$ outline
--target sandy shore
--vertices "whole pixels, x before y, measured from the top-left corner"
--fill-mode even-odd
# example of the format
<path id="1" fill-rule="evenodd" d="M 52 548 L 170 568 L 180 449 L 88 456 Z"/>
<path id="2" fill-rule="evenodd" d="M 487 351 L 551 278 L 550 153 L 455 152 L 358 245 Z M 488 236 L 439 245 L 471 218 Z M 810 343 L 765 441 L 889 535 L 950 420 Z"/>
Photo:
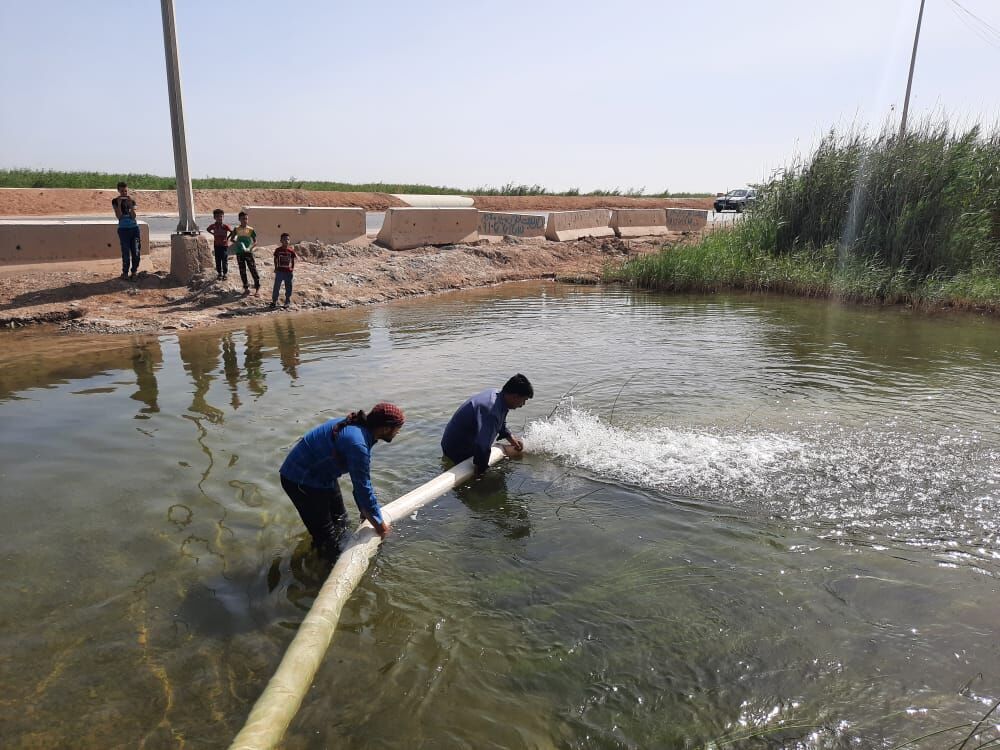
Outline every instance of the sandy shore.
<path id="1" fill-rule="evenodd" d="M 53 331 L 148 332 L 205 326 L 234 316 L 289 313 L 268 308 L 273 280 L 270 250 L 262 247 L 255 253 L 263 282 L 260 295 L 243 296 L 235 259 L 231 259 L 228 281 L 217 281 L 214 272 L 183 286 L 169 277 L 170 247 L 155 243 L 143 257 L 137 282 L 121 281 L 119 259 L 0 267 L 0 329 L 50 323 Z M 622 241 L 613 238 L 562 243 L 511 241 L 392 252 L 373 244 L 346 246 L 305 243 L 298 246 L 301 258 L 295 272 L 292 310 L 346 307 L 447 290 L 542 278 L 596 282 L 606 264 L 618 264 L 635 255 L 654 252 L 664 244 L 663 237 Z M 196 211 L 207 212 L 219 206 L 231 213 L 245 205 L 348 206 L 377 212 L 403 203 L 387 194 L 288 190 L 195 190 Z M 0 216 L 91 215 L 109 213 L 115 191 L 66 189 L 0 189 Z M 487 196 L 474 198 L 480 210 L 534 211 L 624 207 L 674 207 L 711 208 L 711 199 L 651 199 L 647 198 L 532 196 L 528 197 Z M 135 191 L 141 214 L 177 212 L 175 191 Z M 666 239 L 667 243 L 681 241 L 681 234 Z"/>
<path id="2" fill-rule="evenodd" d="M 169 277 L 170 248 L 161 244 L 143 257 L 137 282 L 119 280 L 120 260 L 0 267 L 0 328 L 11 329 L 29 325 L 50 323 L 49 330 L 113 333 L 151 332 L 202 327 L 241 315 L 289 315 L 285 308 L 268 308 L 274 277 L 268 248 L 258 248 L 256 256 L 262 284 L 259 295 L 244 296 L 235 260 L 231 258 L 228 280 L 217 282 L 214 271 L 184 286 Z M 622 240 L 615 238 L 589 239 L 566 243 L 509 241 L 391 251 L 371 243 L 359 246 L 300 243 L 291 311 L 337 308 L 381 302 L 402 297 L 523 280 L 546 278 L 596 284 L 605 265 L 622 263 L 630 257 L 657 251 L 664 243 L 683 239 L 677 237 Z"/>

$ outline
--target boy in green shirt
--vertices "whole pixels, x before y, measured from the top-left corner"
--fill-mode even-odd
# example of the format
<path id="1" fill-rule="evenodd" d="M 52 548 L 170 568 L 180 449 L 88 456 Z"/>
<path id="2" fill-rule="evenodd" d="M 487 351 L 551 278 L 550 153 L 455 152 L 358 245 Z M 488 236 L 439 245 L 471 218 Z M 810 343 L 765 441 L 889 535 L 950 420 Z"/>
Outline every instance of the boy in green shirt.
<path id="1" fill-rule="evenodd" d="M 259 294 L 260 280 L 253 253 L 253 249 L 256 244 L 256 234 L 253 228 L 247 225 L 248 214 L 242 211 L 238 213 L 239 225 L 231 231 L 229 239 L 235 241 L 235 251 L 245 295 L 249 295 L 249 285 L 247 275 L 248 268 L 255 285 L 255 295 Z"/>

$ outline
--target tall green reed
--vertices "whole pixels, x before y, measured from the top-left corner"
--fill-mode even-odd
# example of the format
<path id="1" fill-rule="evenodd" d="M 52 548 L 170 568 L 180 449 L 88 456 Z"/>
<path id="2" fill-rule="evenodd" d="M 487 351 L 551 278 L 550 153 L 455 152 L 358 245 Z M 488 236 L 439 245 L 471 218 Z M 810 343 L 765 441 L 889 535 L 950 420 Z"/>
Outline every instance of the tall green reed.
<path id="1" fill-rule="evenodd" d="M 901 137 L 887 130 L 873 136 L 858 132 L 826 134 L 809 158 L 797 161 L 759 190 L 757 203 L 731 228 L 711 232 L 695 244 L 669 249 L 658 255 L 635 260 L 608 277 L 656 288 L 701 291 L 730 288 L 836 296 L 854 300 L 1000 307 L 1000 133 L 984 134 L 978 126 L 957 134 L 946 124 L 927 123 Z"/>

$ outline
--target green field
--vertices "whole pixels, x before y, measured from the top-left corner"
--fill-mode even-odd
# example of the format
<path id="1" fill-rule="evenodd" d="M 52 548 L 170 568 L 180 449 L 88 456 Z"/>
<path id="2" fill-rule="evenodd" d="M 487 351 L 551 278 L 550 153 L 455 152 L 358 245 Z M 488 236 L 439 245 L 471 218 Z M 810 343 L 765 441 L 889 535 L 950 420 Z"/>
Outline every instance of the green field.
<path id="1" fill-rule="evenodd" d="M 290 178 L 286 180 L 255 180 L 215 177 L 192 179 L 193 189 L 292 189 L 349 192 L 374 192 L 396 194 L 421 194 L 519 196 L 580 196 L 673 197 L 679 198 L 708 197 L 707 193 L 674 192 L 646 193 L 643 188 L 596 190 L 586 193 L 574 188 L 561 192 L 555 192 L 536 184 L 532 185 L 508 183 L 499 187 L 483 186 L 468 189 L 418 184 L 371 183 L 357 184 L 327 181 L 307 181 Z M 125 180 L 133 190 L 176 190 L 175 178 L 146 174 L 118 174 L 98 172 L 72 172 L 48 170 L 14 169 L 1 169 L 0 174 L 0 188 L 55 188 L 114 189 L 119 181 Z"/>

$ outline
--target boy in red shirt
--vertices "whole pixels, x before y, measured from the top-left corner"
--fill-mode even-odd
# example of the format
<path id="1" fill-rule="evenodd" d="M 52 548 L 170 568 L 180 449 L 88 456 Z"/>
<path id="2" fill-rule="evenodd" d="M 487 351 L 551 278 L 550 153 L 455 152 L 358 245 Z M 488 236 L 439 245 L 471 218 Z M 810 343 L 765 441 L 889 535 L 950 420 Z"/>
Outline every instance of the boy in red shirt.
<path id="1" fill-rule="evenodd" d="M 287 287 L 284 301 L 284 307 L 289 307 L 292 290 L 292 280 L 295 263 L 297 256 L 294 249 L 290 244 L 290 234 L 282 233 L 280 237 L 281 244 L 274 250 L 274 263 L 275 277 L 272 294 L 271 308 L 276 307 L 280 289 L 282 282 Z"/>
<path id="2" fill-rule="evenodd" d="M 228 255 L 229 235 L 233 230 L 223 222 L 225 212 L 221 209 L 215 209 L 213 213 L 214 223 L 209 225 L 205 231 L 213 235 L 214 241 L 214 255 L 217 273 L 217 281 L 226 279 L 228 271 Z"/>

